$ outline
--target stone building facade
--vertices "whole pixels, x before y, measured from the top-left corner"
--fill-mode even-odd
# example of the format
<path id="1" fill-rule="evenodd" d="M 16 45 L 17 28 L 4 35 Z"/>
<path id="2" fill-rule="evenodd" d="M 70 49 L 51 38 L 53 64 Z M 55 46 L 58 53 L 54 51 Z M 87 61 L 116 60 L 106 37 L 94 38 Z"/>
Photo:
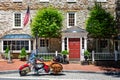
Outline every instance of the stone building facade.
<path id="1" fill-rule="evenodd" d="M 24 28 L 23 23 L 23 21 L 26 11 L 28 4 L 30 7 L 30 18 L 31 20 L 34 16 L 38 8 L 39 9 L 53 5 L 52 6 L 60 10 L 64 16 L 63 24 L 62 28 L 63 26 L 62 32 L 63 30 L 62 37 L 59 39 L 52 39 L 51 52 L 55 52 L 56 51 L 60 52 L 64 50 L 69 50 L 71 60 L 83 60 L 83 54 L 84 52 L 87 48 L 87 33 L 85 30 L 85 23 L 87 19 L 89 16 L 89 12 L 92 7 L 93 5 L 94 7 L 94 1 L 101 2 L 101 3 L 106 10 L 109 11 L 115 16 L 115 10 L 116 6 L 115 1 L 117 0 L 0 0 L 0 41 L 0 46 L 1 44 L 0 51 L 2 53 L 4 53 L 6 46 L 12 44 L 12 49 L 13 53 L 15 53 L 19 54 L 22 47 L 26 47 L 27 48 L 27 52 L 30 53 L 32 49 L 35 49 L 36 42 L 34 37 L 32 37 L 30 27 L 30 20 L 29 22 Z M 48 52 L 44 46 L 41 47 L 41 44 L 44 43 L 44 39 L 39 38 L 38 43 L 40 51 L 41 52 L 45 53 Z M 79 45 L 78 48 L 79 49 L 75 51 L 74 49 L 72 52 L 72 49 L 74 45 Z M 71 23 L 70 20 L 73 20 Z M 54 45 L 58 44 L 57 45 L 57 46 Z M 76 47 L 73 48 L 76 49 Z M 72 47 L 71 49 L 69 48 Z M 49 44 L 49 41 L 48 42 Z M 71 45 L 73 46 L 70 46 Z M 75 54 L 76 53 L 78 54 Z"/>

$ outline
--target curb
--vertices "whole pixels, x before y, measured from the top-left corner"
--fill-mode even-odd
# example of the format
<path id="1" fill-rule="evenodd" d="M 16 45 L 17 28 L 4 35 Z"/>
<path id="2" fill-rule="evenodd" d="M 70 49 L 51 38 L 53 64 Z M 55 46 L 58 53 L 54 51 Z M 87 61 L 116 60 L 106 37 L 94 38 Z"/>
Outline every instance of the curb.
<path id="1" fill-rule="evenodd" d="M 114 75 L 120 75 L 120 72 L 115 72 L 111 71 L 105 72 L 100 72 L 88 71 L 75 70 L 64 70 L 61 72 L 74 73 L 90 73 L 97 74 L 101 74 Z M 16 70 L 9 70 L 7 71 L 0 71 L 0 74 L 4 74 L 17 73 L 20 71 Z"/>
<path id="2" fill-rule="evenodd" d="M 18 73 L 20 71 L 16 70 L 10 70 L 6 71 L 0 71 L 0 74 L 7 74 L 14 73 Z"/>
<path id="3" fill-rule="evenodd" d="M 88 71 L 75 70 L 65 70 L 62 72 L 75 73 L 90 73 L 97 74 L 101 74 L 114 75 L 120 75 L 120 72 L 111 71 L 101 72 Z"/>

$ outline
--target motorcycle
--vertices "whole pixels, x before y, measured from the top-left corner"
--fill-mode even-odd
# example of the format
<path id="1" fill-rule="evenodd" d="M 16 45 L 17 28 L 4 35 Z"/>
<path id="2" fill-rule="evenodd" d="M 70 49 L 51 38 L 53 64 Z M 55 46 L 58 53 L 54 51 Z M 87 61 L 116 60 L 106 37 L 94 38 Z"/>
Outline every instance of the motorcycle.
<path id="1" fill-rule="evenodd" d="M 38 58 L 34 56 L 36 55 L 32 54 L 31 53 L 32 57 L 31 55 L 27 63 L 19 67 L 19 72 L 20 76 L 24 76 L 28 74 L 28 73 L 33 71 L 34 73 L 38 74 L 43 72 L 48 73 L 58 74 L 58 73 L 62 72 L 63 66 L 58 62 L 57 61 L 55 57 L 52 61 L 48 62 L 44 62 L 43 58 Z"/>

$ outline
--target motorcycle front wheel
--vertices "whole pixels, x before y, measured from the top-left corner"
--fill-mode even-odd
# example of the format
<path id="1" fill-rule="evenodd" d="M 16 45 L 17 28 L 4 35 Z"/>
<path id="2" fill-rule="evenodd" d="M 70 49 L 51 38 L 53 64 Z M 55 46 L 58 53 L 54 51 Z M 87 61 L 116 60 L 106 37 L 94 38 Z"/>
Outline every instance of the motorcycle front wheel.
<path id="1" fill-rule="evenodd" d="M 26 76 L 27 73 L 26 70 L 23 70 L 19 71 L 20 76 Z"/>

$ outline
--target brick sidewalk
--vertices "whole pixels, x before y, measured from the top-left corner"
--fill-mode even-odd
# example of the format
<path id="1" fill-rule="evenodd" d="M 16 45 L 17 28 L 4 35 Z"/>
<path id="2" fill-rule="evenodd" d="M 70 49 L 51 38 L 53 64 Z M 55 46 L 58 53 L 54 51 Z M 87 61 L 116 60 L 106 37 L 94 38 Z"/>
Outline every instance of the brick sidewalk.
<path id="1" fill-rule="evenodd" d="M 78 63 L 72 63 L 68 64 L 62 64 L 63 66 L 63 70 L 76 71 L 84 71 L 97 72 L 104 72 L 111 71 L 118 72 L 119 71 L 120 73 L 120 69 L 116 68 L 104 67 L 92 65 L 82 65 Z M 0 60 L 0 71 L 16 70 L 18 70 L 18 68 L 22 65 L 26 63 L 26 61 L 21 61 L 18 59 L 13 59 L 13 63 L 9 63 L 5 60 Z"/>

